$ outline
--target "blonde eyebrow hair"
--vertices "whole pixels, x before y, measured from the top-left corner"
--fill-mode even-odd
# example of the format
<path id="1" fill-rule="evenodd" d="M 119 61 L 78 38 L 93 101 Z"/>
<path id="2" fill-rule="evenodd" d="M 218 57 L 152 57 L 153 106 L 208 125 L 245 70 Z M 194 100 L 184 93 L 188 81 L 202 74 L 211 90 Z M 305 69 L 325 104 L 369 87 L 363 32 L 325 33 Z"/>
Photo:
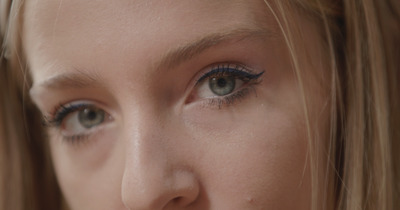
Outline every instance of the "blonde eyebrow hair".
<path id="1" fill-rule="evenodd" d="M 154 65 L 156 70 L 165 69 L 170 69 L 202 53 L 206 50 L 224 43 L 233 42 L 238 42 L 249 39 L 255 38 L 264 39 L 274 37 L 277 35 L 270 30 L 263 28 L 236 28 L 231 30 L 209 34 L 172 49 L 164 54 Z M 34 84 L 31 89 L 31 93 L 35 87 L 40 87 L 48 89 L 81 88 L 92 86 L 100 86 L 102 79 L 100 75 L 93 75 L 77 68 L 77 72 L 69 73 L 62 73 L 45 80 L 38 84 Z"/>

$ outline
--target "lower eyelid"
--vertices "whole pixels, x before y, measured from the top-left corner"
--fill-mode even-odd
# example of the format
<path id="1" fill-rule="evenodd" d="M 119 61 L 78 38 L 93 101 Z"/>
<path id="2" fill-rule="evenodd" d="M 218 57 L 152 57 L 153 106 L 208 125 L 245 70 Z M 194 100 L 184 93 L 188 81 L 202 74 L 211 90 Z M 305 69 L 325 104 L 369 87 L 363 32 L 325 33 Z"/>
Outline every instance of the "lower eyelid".
<path id="1" fill-rule="evenodd" d="M 63 141 L 67 141 L 65 142 L 72 144 L 83 143 L 81 142 L 86 141 L 90 138 L 90 134 L 84 134 L 80 135 L 68 136 L 63 136 Z"/>
<path id="2" fill-rule="evenodd" d="M 209 98 L 203 100 L 204 102 L 204 106 L 211 107 L 215 107 L 219 109 L 220 109 L 227 106 L 235 105 L 236 103 L 241 101 L 247 97 L 248 97 L 251 92 L 250 89 L 252 89 L 251 85 L 248 86 L 243 88 L 231 94 L 226 96 Z"/>
<path id="3" fill-rule="evenodd" d="M 88 130 L 88 132 L 84 133 L 72 134 L 68 135 L 64 133 L 63 134 L 61 130 L 57 130 L 57 133 L 58 131 L 60 135 L 59 135 L 63 142 L 69 143 L 73 145 L 77 145 L 89 143 L 96 140 L 101 137 L 102 134 L 100 134 L 109 128 L 106 122 L 105 124 L 103 124 Z"/>

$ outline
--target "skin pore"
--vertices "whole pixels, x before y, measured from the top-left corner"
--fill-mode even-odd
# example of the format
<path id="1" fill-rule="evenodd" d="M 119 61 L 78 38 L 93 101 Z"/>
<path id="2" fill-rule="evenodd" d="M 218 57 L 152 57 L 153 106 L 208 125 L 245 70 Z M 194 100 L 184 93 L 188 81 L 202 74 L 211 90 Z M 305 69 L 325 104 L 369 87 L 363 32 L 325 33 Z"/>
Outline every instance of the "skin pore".
<path id="1" fill-rule="evenodd" d="M 220 210 L 251 209 L 310 209 L 311 195 L 311 179 L 308 155 L 308 143 L 302 96 L 292 64 L 290 54 L 277 22 L 264 2 L 260 0 L 223 0 L 159 1 L 155 0 L 85 1 L 26 0 L 23 29 L 25 50 L 33 83 L 30 94 L 47 121 L 51 153 L 60 187 L 70 208 L 75 210 L 96 209 L 216 209 Z M 324 119 L 328 119 L 325 108 L 326 97 L 322 80 L 324 68 L 320 38 L 315 25 L 300 16 L 294 20 L 306 28 L 304 46 L 313 46 L 306 50 L 315 63 L 301 57 L 306 91 L 312 89 L 317 93 L 309 100 L 311 128 L 324 131 Z"/>

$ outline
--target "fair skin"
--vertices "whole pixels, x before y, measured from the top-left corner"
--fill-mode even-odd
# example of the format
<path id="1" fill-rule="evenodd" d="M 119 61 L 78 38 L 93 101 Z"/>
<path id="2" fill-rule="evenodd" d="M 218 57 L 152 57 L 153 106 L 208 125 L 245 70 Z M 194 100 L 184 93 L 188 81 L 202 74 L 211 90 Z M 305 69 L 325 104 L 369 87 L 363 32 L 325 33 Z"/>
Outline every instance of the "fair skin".
<path id="1" fill-rule="evenodd" d="M 24 44 L 33 84 L 30 94 L 40 110 L 54 125 L 48 128 L 51 153 L 60 187 L 69 206 L 72 210 L 103 209 L 136 209 L 140 210 L 193 209 L 237 210 L 242 209 L 310 209 L 311 195 L 311 179 L 308 155 L 308 145 L 302 97 L 293 68 L 287 46 L 277 23 L 263 1 L 234 0 L 212 1 L 197 0 L 189 1 L 168 1 L 146 0 L 124 1 L 70 1 L 39 0 L 26 1 L 24 19 Z M 323 66 L 322 49 L 313 43 L 321 41 L 315 25 L 303 18 L 297 18 L 298 23 L 307 29 L 305 43 L 314 46 L 307 51 L 317 62 L 313 63 L 306 59 L 301 64 L 304 69 L 306 89 L 323 90 L 321 79 Z M 310 120 L 322 127 L 326 115 L 323 105 L 327 102 L 324 94 L 315 94 L 310 103 Z M 203 76 L 214 69 L 225 72 Z M 212 76 L 218 80 L 217 86 L 210 86 Z M 52 115 L 62 116 L 55 124 Z M 231 91 L 229 81 L 237 83 Z M 223 91 L 220 96 L 214 91 Z M 70 107 L 79 107 L 71 112 Z"/>

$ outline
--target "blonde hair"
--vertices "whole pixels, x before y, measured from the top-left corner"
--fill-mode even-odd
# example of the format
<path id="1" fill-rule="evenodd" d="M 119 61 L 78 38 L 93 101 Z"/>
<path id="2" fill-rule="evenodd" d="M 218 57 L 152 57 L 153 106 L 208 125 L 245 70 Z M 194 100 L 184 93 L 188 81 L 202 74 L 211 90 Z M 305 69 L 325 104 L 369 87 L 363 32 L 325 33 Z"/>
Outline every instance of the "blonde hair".
<path id="1" fill-rule="evenodd" d="M 330 168 L 323 170 L 326 180 L 318 180 L 318 159 L 319 151 L 318 141 L 309 130 L 310 146 L 310 152 L 314 177 L 312 181 L 314 186 L 313 197 L 314 201 L 321 200 L 328 203 L 332 196 L 328 193 L 333 193 L 335 207 L 323 207 L 330 209 L 400 209 L 399 169 L 400 165 L 399 152 L 400 129 L 399 93 L 400 65 L 398 59 L 400 55 L 400 2 L 396 1 L 350 0 L 337 1 L 325 0 L 297 0 L 292 2 L 321 25 L 324 38 L 328 47 L 331 60 L 331 135 L 327 157 Z M 296 26 L 288 21 L 290 14 L 286 14 L 289 6 L 279 1 L 272 1 L 277 7 L 278 13 L 283 17 L 277 17 L 292 55 L 293 62 L 300 85 L 302 84 L 302 77 L 296 56 L 303 50 L 297 48 L 295 38 L 301 33 L 292 33 Z M 333 192 L 319 192 L 321 183 L 324 188 L 335 190 Z M 306 99 L 304 101 L 305 113 L 308 114 Z M 320 209 L 316 201 L 312 209 Z M 307 99 L 305 91 L 303 97 Z"/>
<path id="2" fill-rule="evenodd" d="M 331 111 L 329 149 L 325 157 L 320 156 L 318 141 L 309 128 L 311 166 L 313 177 L 313 209 L 340 209 L 344 210 L 363 209 L 367 210 L 384 209 L 389 210 L 400 209 L 400 108 L 400 88 L 399 84 L 400 76 L 400 2 L 395 0 L 299 0 L 289 1 L 272 0 L 265 2 L 278 21 L 292 56 L 295 72 L 301 85 L 303 76 L 298 65 L 297 55 L 302 51 L 295 40 L 302 30 L 290 22 L 291 16 L 287 9 L 292 7 L 318 24 L 328 50 L 330 61 L 330 107 Z M 26 94 L 30 84 L 30 78 L 26 70 L 21 43 L 21 26 L 22 0 L 0 0 L 0 42 L 2 49 L 0 64 L 0 184 L 0 210 L 45 209 L 61 209 L 62 197 L 53 170 L 47 146 L 45 133 L 42 128 L 39 113 Z M 319 158 L 325 158 L 327 167 L 322 173 L 317 168 Z M 303 91 L 304 111 L 307 115 L 307 91 Z"/>
<path id="3" fill-rule="evenodd" d="M 56 209 L 60 209 L 62 197 L 54 174 L 48 150 L 45 134 L 42 127 L 41 116 L 31 101 L 26 93 L 29 87 L 30 78 L 24 73 L 26 68 L 22 52 L 21 39 L 20 34 L 22 25 L 20 24 L 23 10 L 22 1 L 0 1 L 0 28 L 1 32 L 0 39 L 1 52 L 0 65 L 0 141 L 0 209 L 5 210 L 12 209 L 16 210 L 29 209 L 33 210 Z"/>

